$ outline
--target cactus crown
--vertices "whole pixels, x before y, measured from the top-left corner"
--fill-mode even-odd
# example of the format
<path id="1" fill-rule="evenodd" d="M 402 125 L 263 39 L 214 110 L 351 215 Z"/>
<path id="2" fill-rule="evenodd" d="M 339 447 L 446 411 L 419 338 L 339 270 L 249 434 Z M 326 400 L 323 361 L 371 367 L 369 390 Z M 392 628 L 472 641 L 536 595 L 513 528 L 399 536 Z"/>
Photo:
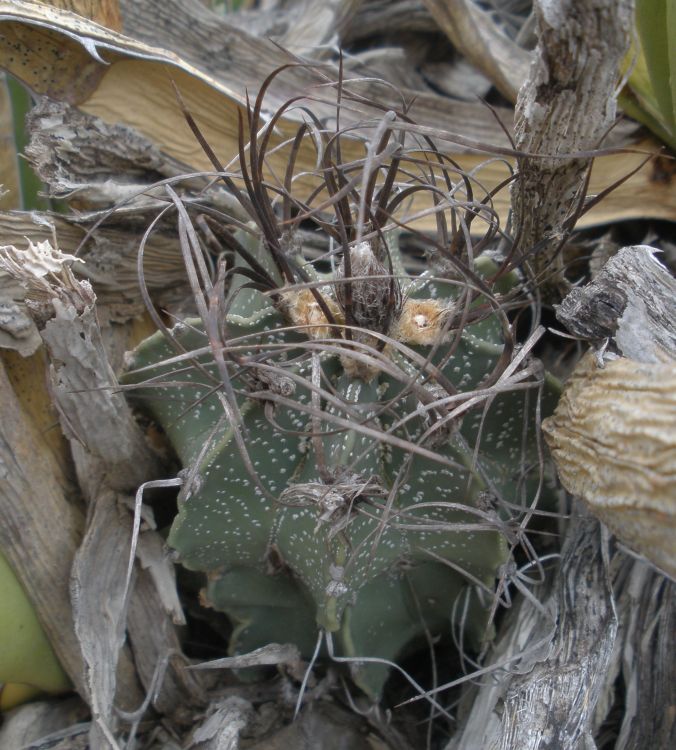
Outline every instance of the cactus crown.
<path id="1" fill-rule="evenodd" d="M 170 188 L 199 317 L 162 330 L 139 346 L 125 381 L 143 385 L 131 393 L 163 426 L 187 470 L 169 540 L 184 566 L 208 573 L 207 599 L 236 622 L 231 650 L 243 652 L 271 642 L 291 641 L 310 654 L 320 629 L 332 633 L 339 655 L 375 659 L 352 670 L 359 685 L 377 697 L 392 662 L 426 633 L 448 633 L 454 621 L 461 621 L 476 644 L 485 632 L 487 598 L 500 567 L 509 559 L 509 523 L 526 511 L 541 478 L 533 417 L 542 375 L 524 350 L 517 348 L 505 309 L 518 298 L 509 265 L 478 254 L 492 242 L 499 226 L 488 195 L 477 201 L 478 183 L 462 172 L 426 138 L 406 148 L 407 115 L 388 112 L 372 125 L 373 136 L 328 131 L 313 114 L 281 148 L 289 148 L 289 165 L 283 181 L 265 173 L 265 155 L 284 107 L 262 128 L 261 105 L 272 74 L 240 122 L 239 173 L 227 173 L 203 144 L 251 223 L 220 234 L 227 251 L 215 274 L 210 274 L 187 208 Z M 330 237 L 329 272 L 310 262 L 297 237 L 309 221 Z M 430 266 L 421 276 L 407 275 L 399 248 L 402 226 L 425 246 Z M 437 220 L 436 238 L 417 232 L 406 213 L 410 197 L 424 193 Z M 311 176 L 295 164 L 308 137 L 317 149 L 317 168 Z M 342 161 L 341 142 L 363 143 L 362 159 Z M 478 223 L 486 228 L 480 242 L 471 240 Z M 462 617 L 452 615 L 463 596 Z M 185 114 L 198 139 L 199 127 Z"/>

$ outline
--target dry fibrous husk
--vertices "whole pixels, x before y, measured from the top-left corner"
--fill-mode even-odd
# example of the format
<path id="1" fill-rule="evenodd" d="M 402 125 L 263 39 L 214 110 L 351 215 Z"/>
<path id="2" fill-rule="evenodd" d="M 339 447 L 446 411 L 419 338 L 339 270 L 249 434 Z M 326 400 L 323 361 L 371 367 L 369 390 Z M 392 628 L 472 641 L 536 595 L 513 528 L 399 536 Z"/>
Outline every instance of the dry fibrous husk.
<path id="1" fill-rule="evenodd" d="M 25 309 L 23 302 L 23 294 L 19 285 L 7 275 L 0 273 L 0 349 L 9 349 L 17 351 L 22 357 L 28 357 L 36 352 L 41 342 L 37 329 L 32 319 Z"/>
<path id="2" fill-rule="evenodd" d="M 158 206 L 158 201 L 152 197 L 151 186 L 155 181 L 184 174 L 184 166 L 162 154 L 150 141 L 124 125 L 110 125 L 67 104 L 43 97 L 28 114 L 25 124 L 30 140 L 26 148 L 26 155 L 38 175 L 48 186 L 50 197 L 67 199 L 72 207 L 80 211 L 106 208 L 123 201 L 127 207 Z M 207 180 L 201 180 L 202 188 Z"/>
<path id="3" fill-rule="evenodd" d="M 672 707 L 676 704 L 676 661 L 674 657 L 674 635 L 676 631 L 676 584 L 650 565 L 618 551 L 611 561 L 610 569 L 615 597 L 615 608 L 618 614 L 619 630 L 611 668 L 606 679 L 607 696 L 602 707 L 606 710 L 613 700 L 619 697 L 615 692 L 618 684 L 614 678 L 620 674 L 627 693 L 622 698 L 625 709 L 614 746 L 615 750 L 633 750 L 641 747 L 670 748 L 676 744 L 676 724 Z M 597 726 L 602 718 L 597 717 Z"/>
<path id="4" fill-rule="evenodd" d="M 648 364 L 622 358 L 607 361 L 600 367 L 594 354 L 587 354 L 569 379 L 554 416 L 545 421 L 543 428 L 561 480 L 568 491 L 584 499 L 594 513 L 628 546 L 644 555 L 676 580 L 676 549 L 674 542 L 676 531 L 676 363 Z"/>
<path id="5" fill-rule="evenodd" d="M 487 674 L 477 686 L 467 688 L 458 713 L 459 729 L 445 750 L 545 750 L 575 750 L 598 747 L 604 722 L 618 726 L 615 750 L 632 750 L 639 747 L 672 747 L 676 739 L 672 708 L 676 699 L 676 663 L 673 658 L 676 585 L 646 562 L 640 561 L 618 549 L 609 549 L 608 535 L 578 502 L 572 506 L 575 519 L 567 531 L 560 564 L 551 584 L 531 591 L 533 598 L 524 597 L 508 615 L 486 665 Z M 615 713 L 619 704 L 623 710 L 619 720 Z"/>
<path id="6" fill-rule="evenodd" d="M 80 485 L 89 503 L 88 524 L 71 573 L 71 587 L 76 630 L 87 667 L 86 673 L 94 719 L 91 740 L 93 746 L 115 747 L 116 721 L 114 707 L 117 663 L 129 647 L 124 645 L 127 631 L 135 656 L 127 680 L 133 680 L 137 673 L 145 690 L 157 694 L 152 702 L 167 714 L 184 711 L 189 704 L 200 700 L 199 680 L 180 674 L 185 664 L 173 662 L 172 657 L 180 654 L 180 645 L 170 618 L 146 573 L 140 571 L 135 586 L 129 578 L 129 558 L 133 535 L 132 519 L 126 508 L 126 493 L 132 492 L 145 480 L 158 474 L 160 470 L 157 460 L 149 449 L 121 394 L 115 392 L 117 382 L 107 359 L 94 308 L 94 300 L 86 298 L 87 282 L 76 282 L 85 293 L 83 309 L 75 294 L 73 307 L 54 305 L 55 317 L 47 322 L 43 335 L 52 359 L 52 388 L 65 430 L 69 434 Z M 154 672 L 162 669 L 160 685 L 155 685 Z M 108 604 L 103 610 L 97 603 L 103 596 Z"/>
<path id="7" fill-rule="evenodd" d="M 620 249 L 610 257 L 587 285 L 573 289 L 556 309 L 556 317 L 576 337 L 599 344 L 606 340 L 612 340 L 614 348 L 622 355 L 637 362 L 648 363 L 668 362 L 676 358 L 676 281 L 659 260 L 659 251 L 648 245 L 634 245 Z"/>
<path id="8" fill-rule="evenodd" d="M 554 415 L 543 422 L 543 429 L 564 486 L 587 503 L 593 513 L 632 549 L 642 554 L 676 580 L 676 551 L 674 544 L 676 517 L 676 282 L 655 257 L 653 247 L 634 246 L 620 250 L 587 287 L 572 291 L 556 313 L 573 333 L 599 343 L 604 339 L 611 341 L 609 355 L 588 353 L 578 365 L 568 382 Z"/>
<path id="9" fill-rule="evenodd" d="M 617 631 L 617 624 L 607 566 L 607 551 L 599 523 L 585 514 L 583 508 L 581 517 L 569 528 L 557 572 L 549 583 L 537 588 L 510 613 L 486 665 L 486 674 L 478 688 L 469 688 L 466 695 L 471 707 L 465 716 L 460 715 L 460 728 L 445 750 L 512 750 L 538 750 L 550 747 L 565 750 L 593 747 L 594 711 L 598 700 L 605 687 Z"/>
<path id="10" fill-rule="evenodd" d="M 68 254 L 77 253 L 86 263 L 74 269 L 79 276 L 87 278 L 95 287 L 99 301 L 106 306 L 112 322 L 125 322 L 143 313 L 145 309 L 138 290 L 137 257 L 140 237 L 150 218 L 144 210 L 135 210 L 107 220 L 87 240 L 87 232 L 103 216 L 98 212 L 89 212 L 78 217 L 72 216 L 67 218 L 56 214 L 47 215 L 23 211 L 0 212 L 0 230 L 4 243 L 18 247 L 25 246 L 27 235 L 35 242 L 53 241 L 56 236 L 59 247 Z M 180 261 L 180 252 L 175 235 L 168 227 L 160 227 L 149 239 L 145 246 L 144 266 L 148 288 L 159 305 L 172 307 L 185 298 L 185 280 Z M 5 314 L 0 320 L 0 348 L 7 348 L 29 354 L 39 346 L 39 337 L 24 304 L 25 291 L 12 279 L 0 269 L 0 309 Z"/>

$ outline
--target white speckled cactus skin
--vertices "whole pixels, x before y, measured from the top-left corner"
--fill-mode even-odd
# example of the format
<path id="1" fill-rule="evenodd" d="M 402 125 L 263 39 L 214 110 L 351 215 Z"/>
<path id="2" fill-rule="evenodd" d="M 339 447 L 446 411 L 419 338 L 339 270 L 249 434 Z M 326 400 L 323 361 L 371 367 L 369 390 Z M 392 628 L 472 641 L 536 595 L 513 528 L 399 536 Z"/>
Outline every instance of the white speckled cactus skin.
<path id="1" fill-rule="evenodd" d="M 289 320 L 258 291 L 238 291 L 228 316 L 226 349 L 281 367 L 294 381 L 294 393 L 271 400 L 246 384 L 246 367 L 232 366 L 231 377 L 243 419 L 242 432 L 255 477 L 247 467 L 224 413 L 215 367 L 199 320 L 174 327 L 175 340 L 188 352 L 199 352 L 195 359 L 178 361 L 176 350 L 158 333 L 135 350 L 132 367 L 153 369 L 127 374 L 126 383 L 155 379 L 155 386 L 132 391 L 131 397 L 162 425 L 188 473 L 168 542 L 185 566 L 208 573 L 207 599 L 235 621 L 232 652 L 242 653 L 270 642 L 294 642 L 309 656 L 316 641 L 318 627 L 332 632 L 340 654 L 396 660 L 427 631 L 449 634 L 454 603 L 474 577 L 491 588 L 499 568 L 508 558 L 508 546 L 497 515 L 480 502 L 490 495 L 516 504 L 531 496 L 538 477 L 532 420 L 534 397 L 525 391 L 502 392 L 466 412 L 434 440 L 419 440 L 430 423 L 425 407 L 405 383 L 375 366 L 366 378 L 354 374 L 348 359 L 326 351 L 325 339 L 289 329 Z M 465 327 L 458 341 L 450 334 L 429 345 L 412 345 L 406 350 L 440 364 L 441 374 L 461 393 L 471 392 L 491 370 L 503 350 L 500 326 L 489 317 Z M 321 367 L 323 392 L 334 393 L 335 403 L 321 402 L 323 438 L 311 440 L 312 369 Z M 401 285 L 406 301 L 446 299 L 456 287 L 418 279 Z M 405 352 L 388 347 L 383 355 L 434 395 L 435 384 Z M 368 664 L 353 672 L 359 685 L 378 697 L 389 669 L 382 664 Z M 465 621 L 466 635 L 476 643 L 485 629 L 485 608 L 472 595 Z M 397 247 L 392 248 L 394 262 L 401 268 Z M 286 350 L 269 348 L 286 343 Z"/>

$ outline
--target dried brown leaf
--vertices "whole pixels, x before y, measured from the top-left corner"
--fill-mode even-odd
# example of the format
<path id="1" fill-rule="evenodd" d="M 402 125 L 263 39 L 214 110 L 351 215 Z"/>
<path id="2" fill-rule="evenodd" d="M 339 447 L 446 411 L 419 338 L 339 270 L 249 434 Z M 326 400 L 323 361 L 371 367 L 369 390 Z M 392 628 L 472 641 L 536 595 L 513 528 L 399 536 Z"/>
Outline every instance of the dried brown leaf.
<path id="1" fill-rule="evenodd" d="M 672 577 L 676 579 L 676 551 L 674 547 L 676 528 L 676 363 L 653 364 L 641 363 L 625 358 L 608 361 L 602 369 L 592 354 L 588 354 L 579 364 L 569 381 L 553 416 L 543 422 L 544 433 L 555 460 L 561 481 L 570 492 L 583 498 L 597 516 L 627 545 L 644 555 Z"/>

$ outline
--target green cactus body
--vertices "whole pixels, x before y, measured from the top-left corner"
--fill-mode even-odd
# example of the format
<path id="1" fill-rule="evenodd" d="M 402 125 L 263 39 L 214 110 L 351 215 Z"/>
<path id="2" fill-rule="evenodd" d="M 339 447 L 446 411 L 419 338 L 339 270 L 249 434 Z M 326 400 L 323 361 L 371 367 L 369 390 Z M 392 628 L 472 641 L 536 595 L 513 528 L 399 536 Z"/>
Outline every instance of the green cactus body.
<path id="1" fill-rule="evenodd" d="M 509 552 L 503 534 L 471 510 L 485 493 L 498 493 L 512 503 L 533 488 L 538 476 L 522 477 L 519 468 L 535 464 L 532 429 L 524 440 L 524 392 L 506 392 L 468 412 L 429 449 L 445 461 L 410 452 L 403 440 L 416 442 L 429 424 L 423 409 L 405 382 L 378 371 L 367 381 L 345 371 L 342 358 L 324 352 L 320 357 L 323 377 L 346 408 L 323 402 L 324 413 L 352 420 L 353 424 L 322 423 L 324 477 L 320 475 L 316 440 L 298 435 L 311 429 L 310 357 L 300 346 L 274 361 L 296 378 L 294 395 L 272 408 L 246 393 L 235 366 L 231 372 L 243 421 L 243 437 L 262 491 L 247 470 L 220 402 L 222 395 L 205 373 L 216 373 L 200 322 L 189 321 L 174 328 L 174 335 L 187 352 L 204 351 L 196 358 L 204 367 L 167 361 L 177 353 L 159 333 L 139 345 L 125 382 L 142 383 L 154 377 L 156 386 L 145 385 L 131 394 L 164 428 L 185 467 L 193 472 L 179 496 L 179 511 L 167 540 L 185 566 L 208 573 L 207 597 L 213 606 L 226 612 L 236 625 L 230 650 L 240 654 L 270 642 L 295 642 L 307 656 L 316 644 L 318 627 L 332 632 L 339 655 L 396 660 L 427 631 L 437 633 L 450 632 L 454 602 L 469 587 L 467 573 L 491 587 Z M 502 350 L 499 325 L 490 319 L 465 328 L 459 342 L 410 348 L 443 364 L 442 373 L 461 391 L 472 390 L 491 369 Z M 251 290 L 238 291 L 227 319 L 228 346 L 245 346 L 250 357 L 265 345 L 289 341 L 290 334 L 276 330 L 290 325 L 263 295 Z M 379 696 L 389 669 L 373 662 L 352 670 L 357 681 L 370 695 Z M 465 618 L 467 637 L 477 644 L 484 634 L 487 613 L 477 596 L 470 596 Z M 445 296 L 450 290 L 418 278 L 402 290 L 408 299 Z M 388 355 L 416 379 L 423 377 L 394 350 Z M 452 524 L 474 524 L 472 529 L 454 529 Z M 481 430 L 480 451 L 474 448 Z M 294 342 L 305 338 L 293 331 Z M 367 433 L 354 426 L 361 421 Z"/>

